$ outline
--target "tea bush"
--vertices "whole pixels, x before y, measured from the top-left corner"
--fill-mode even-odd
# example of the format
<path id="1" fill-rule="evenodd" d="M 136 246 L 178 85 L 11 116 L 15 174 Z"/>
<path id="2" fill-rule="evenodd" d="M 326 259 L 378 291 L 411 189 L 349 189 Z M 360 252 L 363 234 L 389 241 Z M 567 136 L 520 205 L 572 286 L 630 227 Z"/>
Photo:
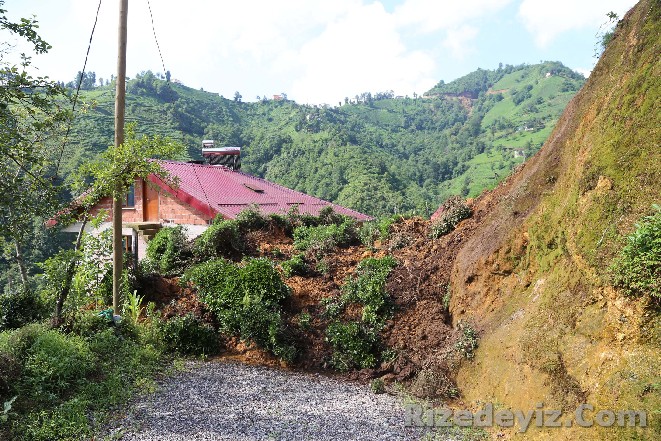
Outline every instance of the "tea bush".
<path id="1" fill-rule="evenodd" d="M 326 331 L 326 338 L 333 350 L 331 362 L 337 369 L 343 370 L 373 367 L 381 358 L 381 345 L 379 334 L 387 319 L 392 316 L 392 304 L 389 296 L 385 288 L 387 277 L 397 263 L 392 257 L 388 256 L 380 259 L 370 258 L 361 261 L 357 268 L 355 275 L 349 278 L 342 287 L 342 294 L 338 300 L 325 300 L 326 312 L 331 321 Z M 362 307 L 362 315 L 360 321 L 351 320 L 343 321 L 340 316 L 350 304 L 356 304 Z"/>
<path id="2" fill-rule="evenodd" d="M 376 327 L 382 326 L 386 318 L 390 316 L 392 311 L 392 307 L 389 296 L 385 289 L 386 280 L 391 271 L 397 264 L 396 260 L 389 256 L 378 259 L 376 258 L 368 258 L 360 262 L 354 275 L 343 285 L 341 301 L 345 304 L 350 303 L 357 303 L 363 306 L 362 321 Z"/>
<path id="3" fill-rule="evenodd" d="M 147 244 L 146 254 L 148 259 L 151 260 L 162 275 L 177 275 L 181 274 L 192 256 L 191 244 L 182 225 L 175 227 L 165 227 L 158 231 L 154 238 Z"/>
<path id="4" fill-rule="evenodd" d="M 175 352 L 184 355 L 212 355 L 218 353 L 218 336 L 212 326 L 204 322 L 191 313 L 184 316 L 175 317 L 158 323 L 158 331 L 166 349 L 171 352 Z"/>
<path id="5" fill-rule="evenodd" d="M 244 250 L 246 245 L 245 240 L 239 229 L 238 225 L 235 221 L 229 220 L 216 221 L 196 239 L 193 248 L 193 255 L 200 260 L 221 257 L 227 257 L 235 255 L 240 255 Z"/>
<path id="6" fill-rule="evenodd" d="M 431 226 L 430 237 L 435 239 L 447 234 L 454 230 L 460 221 L 470 217 L 472 214 L 472 210 L 460 196 L 454 196 L 444 202 L 441 207 L 443 210 L 439 218 L 434 221 Z"/>
<path id="7" fill-rule="evenodd" d="M 326 333 L 326 338 L 332 347 L 333 351 L 331 361 L 332 365 L 336 368 L 343 371 L 349 370 L 355 368 L 371 368 L 375 366 L 377 362 L 377 356 L 375 355 L 378 351 L 380 341 L 378 335 L 374 330 L 362 323 L 354 321 L 344 323 L 340 321 L 334 321 L 329 324 Z"/>
<path id="8" fill-rule="evenodd" d="M 248 258 L 240 266 L 223 259 L 209 261 L 192 268 L 181 278 L 184 283 L 192 282 L 197 288 L 199 297 L 217 317 L 221 332 L 239 337 L 243 340 L 255 343 L 285 360 L 293 359 L 295 351 L 289 341 L 281 315 L 282 304 L 290 294 L 289 288 L 285 285 L 272 262 L 266 259 Z"/>
<path id="9" fill-rule="evenodd" d="M 657 212 L 644 218 L 636 226 L 636 230 L 627 237 L 627 241 L 619 256 L 615 259 L 610 268 L 613 275 L 613 284 L 624 291 L 626 295 L 639 296 L 648 294 L 657 302 L 661 302 L 661 206 L 654 204 L 653 208 Z"/>
<path id="10" fill-rule="evenodd" d="M 343 247 L 351 245 L 357 241 L 358 235 L 355 221 L 351 220 L 346 220 L 341 224 L 337 224 L 313 226 L 300 226 L 294 230 L 294 248 L 303 251 L 312 251 L 316 257 L 323 256 L 338 247 Z"/>
<path id="11" fill-rule="evenodd" d="M 369 247 L 373 246 L 375 241 L 378 240 L 384 241 L 389 238 L 391 226 L 406 218 L 398 213 L 390 216 L 386 216 L 373 221 L 363 223 L 359 230 L 359 236 L 361 241 L 364 245 Z"/>
<path id="12" fill-rule="evenodd" d="M 262 229 L 268 225 L 269 219 L 261 213 L 258 206 L 251 206 L 241 211 L 236 217 L 235 221 L 240 231 L 243 232 L 258 230 Z"/>
<path id="13" fill-rule="evenodd" d="M 296 276 L 304 276 L 310 272 L 309 265 L 306 263 L 304 254 L 296 254 L 290 259 L 282 262 L 281 267 L 286 278 L 287 277 Z"/>

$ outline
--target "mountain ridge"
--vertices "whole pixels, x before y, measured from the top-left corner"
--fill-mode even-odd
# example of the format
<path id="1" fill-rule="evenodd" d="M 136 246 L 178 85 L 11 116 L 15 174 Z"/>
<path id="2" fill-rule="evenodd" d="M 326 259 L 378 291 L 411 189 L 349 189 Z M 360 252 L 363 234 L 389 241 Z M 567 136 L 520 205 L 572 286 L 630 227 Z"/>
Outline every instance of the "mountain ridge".
<path id="1" fill-rule="evenodd" d="M 508 66 L 492 73 L 493 79 L 508 79 L 519 88 L 527 88 L 518 104 L 514 104 L 515 93 L 482 94 L 467 106 L 448 97 L 393 97 L 392 93 L 362 94 L 337 107 L 300 105 L 288 100 L 265 100 L 255 103 L 235 101 L 160 79 L 148 71 L 129 80 L 127 87 L 127 121 L 135 121 L 143 133 L 168 135 L 185 143 L 189 149 L 184 159 L 199 159 L 200 139 L 215 139 L 217 145 L 242 145 L 244 170 L 286 186 L 374 215 L 412 211 L 428 216 L 444 199 L 453 194 L 475 196 L 485 188 L 492 187 L 526 157 L 535 152 L 548 135 L 562 109 L 584 80 L 576 76 L 565 91 L 555 77 L 547 78 L 541 74 L 563 66 L 555 61 L 537 65 Z M 74 122 L 69 169 L 112 143 L 113 87 L 109 85 L 83 92 L 84 111 Z M 463 79 L 459 79 L 449 85 L 460 87 Z"/>

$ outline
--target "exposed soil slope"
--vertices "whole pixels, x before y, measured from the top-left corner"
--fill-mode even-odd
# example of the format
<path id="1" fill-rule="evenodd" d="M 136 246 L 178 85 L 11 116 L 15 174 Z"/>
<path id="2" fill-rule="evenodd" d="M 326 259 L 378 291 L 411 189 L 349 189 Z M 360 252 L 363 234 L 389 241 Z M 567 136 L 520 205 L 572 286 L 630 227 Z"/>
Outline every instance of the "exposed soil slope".
<path id="1" fill-rule="evenodd" d="M 450 310 L 454 321 L 471 318 L 482 331 L 481 343 L 474 362 L 463 366 L 458 383 L 467 401 L 493 401 L 515 409 L 533 409 L 536 402 L 571 413 L 577 404 L 587 402 L 599 409 L 647 409 L 653 426 L 637 434 L 646 440 L 661 437 L 661 391 L 659 387 L 661 348 L 659 313 L 643 299 L 624 298 L 609 286 L 608 266 L 622 243 L 622 235 L 632 232 L 633 224 L 661 199 L 661 144 L 659 112 L 661 101 L 661 4 L 655 0 L 640 1 L 619 24 L 614 38 L 581 91 L 568 106 L 547 144 L 501 187 L 477 199 L 475 211 L 488 210 L 457 255 L 451 275 L 452 295 Z M 631 429 L 587 429 L 575 428 L 529 431 L 527 437 L 543 439 L 612 439 L 633 436 Z"/>

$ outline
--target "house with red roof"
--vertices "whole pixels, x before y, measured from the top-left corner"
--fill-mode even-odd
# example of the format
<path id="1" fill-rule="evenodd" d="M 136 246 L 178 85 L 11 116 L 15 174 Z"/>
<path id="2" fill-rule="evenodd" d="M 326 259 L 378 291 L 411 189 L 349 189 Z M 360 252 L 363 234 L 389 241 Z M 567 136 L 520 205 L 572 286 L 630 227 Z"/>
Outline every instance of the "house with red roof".
<path id="1" fill-rule="evenodd" d="M 231 220 L 248 207 L 258 207 L 263 214 L 285 214 L 296 207 L 301 214 L 318 215 L 321 209 L 331 206 L 336 213 L 351 217 L 359 221 L 372 220 L 370 216 L 288 188 L 258 177 L 240 171 L 240 148 L 217 148 L 209 147 L 202 150 L 207 163 L 195 162 L 158 161 L 169 176 L 169 180 L 177 183 L 173 187 L 155 175 L 151 175 L 145 180 L 137 179 L 123 202 L 122 215 L 125 249 L 139 258 L 144 256 L 147 241 L 163 226 L 183 225 L 191 238 L 200 235 L 218 215 Z M 107 222 L 100 224 L 99 230 L 110 228 L 112 216 L 112 197 L 101 198 L 90 210 L 91 215 L 96 216 L 103 210 L 108 212 Z M 77 232 L 82 225 L 78 223 L 67 227 L 64 231 Z M 212 141 L 204 141 L 208 147 Z"/>

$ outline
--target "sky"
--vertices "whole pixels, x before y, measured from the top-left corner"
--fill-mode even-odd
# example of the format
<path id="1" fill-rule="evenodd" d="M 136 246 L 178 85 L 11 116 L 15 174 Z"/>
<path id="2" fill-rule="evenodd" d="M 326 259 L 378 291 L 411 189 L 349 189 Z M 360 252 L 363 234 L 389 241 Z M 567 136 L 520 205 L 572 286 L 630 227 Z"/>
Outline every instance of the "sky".
<path id="1" fill-rule="evenodd" d="M 608 21 L 606 14 L 613 10 L 621 18 L 636 2 L 632 0 L 242 0 L 130 0 L 128 14 L 127 77 L 133 77 L 142 71 L 163 72 L 163 64 L 172 77 L 191 87 L 217 93 L 231 99 L 238 90 L 246 102 L 283 93 L 299 103 L 335 105 L 364 92 L 394 91 L 395 95 L 423 94 L 441 80 L 448 82 L 480 68 L 496 69 L 499 64 L 533 64 L 542 61 L 559 61 L 587 76 L 596 62 L 597 35 Z M 59 81 L 70 82 L 83 67 L 99 0 L 5 0 L 6 17 L 13 21 L 34 15 L 39 22 L 39 34 L 53 46 L 47 55 L 33 55 L 32 62 L 40 74 Z M 105 79 L 116 73 L 119 0 L 102 0 L 86 69 Z M 18 53 L 26 48 L 16 39 L 9 38 L 5 31 L 0 40 L 14 45 L 12 52 Z"/>

